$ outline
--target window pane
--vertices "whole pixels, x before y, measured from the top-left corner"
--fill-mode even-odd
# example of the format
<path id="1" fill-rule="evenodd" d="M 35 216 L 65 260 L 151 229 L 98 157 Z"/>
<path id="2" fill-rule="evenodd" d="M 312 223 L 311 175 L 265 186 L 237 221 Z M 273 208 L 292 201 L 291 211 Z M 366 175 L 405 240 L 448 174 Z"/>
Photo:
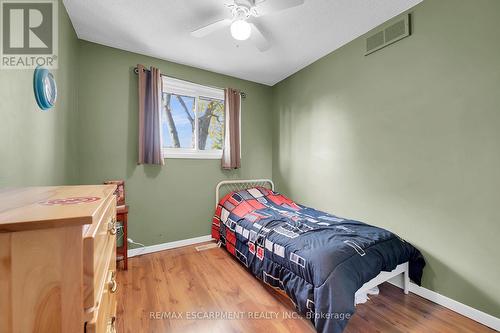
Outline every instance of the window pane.
<path id="1" fill-rule="evenodd" d="M 195 120 L 194 111 L 195 99 L 194 97 L 163 93 L 163 99 L 162 122 L 162 141 L 164 148 L 194 148 L 194 136 Z"/>
<path id="2" fill-rule="evenodd" d="M 224 134 L 224 100 L 201 97 L 198 100 L 198 145 L 199 150 L 218 150 L 222 149 Z"/>

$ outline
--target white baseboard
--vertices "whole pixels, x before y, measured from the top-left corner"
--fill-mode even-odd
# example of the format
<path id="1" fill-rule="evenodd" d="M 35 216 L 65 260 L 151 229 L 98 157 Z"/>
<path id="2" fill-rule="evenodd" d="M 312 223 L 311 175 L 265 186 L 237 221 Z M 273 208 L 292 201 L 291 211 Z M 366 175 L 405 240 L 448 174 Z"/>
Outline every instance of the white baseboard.
<path id="1" fill-rule="evenodd" d="M 210 241 L 213 239 L 210 234 L 205 236 L 202 236 L 188 239 L 159 244 L 132 249 L 128 250 L 128 258 L 132 257 L 145 254 L 172 249 L 185 246 L 191 245 L 204 242 Z"/>
<path id="2" fill-rule="evenodd" d="M 481 311 L 459 302 L 433 291 L 410 282 L 409 291 L 424 298 L 447 308 L 495 330 L 500 331 L 500 319 Z M 401 289 L 403 289 L 402 281 L 398 280 L 387 281 Z"/>

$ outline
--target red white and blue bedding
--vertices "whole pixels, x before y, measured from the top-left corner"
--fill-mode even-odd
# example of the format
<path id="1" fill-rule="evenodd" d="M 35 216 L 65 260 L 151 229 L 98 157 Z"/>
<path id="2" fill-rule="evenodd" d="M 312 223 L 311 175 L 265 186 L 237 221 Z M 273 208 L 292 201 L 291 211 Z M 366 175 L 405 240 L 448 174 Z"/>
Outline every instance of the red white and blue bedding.
<path id="1" fill-rule="evenodd" d="M 230 193 L 220 200 L 213 219 L 212 236 L 218 241 L 259 279 L 272 286 L 283 290 L 295 304 L 298 312 L 311 320 L 319 332 L 341 333 L 354 312 L 354 294 L 360 287 L 383 271 L 391 271 L 398 265 L 408 261 L 410 268 L 410 278 L 419 285 L 425 262 L 420 252 L 410 244 L 389 231 L 360 222 L 339 217 L 297 204 L 285 196 L 262 187 L 256 187 Z"/>

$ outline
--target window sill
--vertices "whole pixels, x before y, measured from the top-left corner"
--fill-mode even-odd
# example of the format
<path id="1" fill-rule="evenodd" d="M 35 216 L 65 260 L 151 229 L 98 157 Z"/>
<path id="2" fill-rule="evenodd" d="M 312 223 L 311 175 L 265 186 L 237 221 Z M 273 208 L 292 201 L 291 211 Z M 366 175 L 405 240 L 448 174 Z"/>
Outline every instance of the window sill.
<path id="1" fill-rule="evenodd" d="M 179 152 L 162 150 L 162 155 L 164 159 L 219 159 L 219 161 L 222 157 L 222 151 L 218 151 L 198 152 Z"/>

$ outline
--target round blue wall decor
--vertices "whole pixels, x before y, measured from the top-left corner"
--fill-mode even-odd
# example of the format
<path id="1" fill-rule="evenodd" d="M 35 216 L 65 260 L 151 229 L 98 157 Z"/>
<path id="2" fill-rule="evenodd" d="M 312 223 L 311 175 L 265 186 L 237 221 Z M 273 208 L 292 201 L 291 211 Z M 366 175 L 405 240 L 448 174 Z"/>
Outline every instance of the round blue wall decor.
<path id="1" fill-rule="evenodd" d="M 48 69 L 41 67 L 35 68 L 33 83 L 35 98 L 40 108 L 44 111 L 48 110 L 54 106 L 57 98 L 57 88 L 54 76 L 50 73 Z"/>

